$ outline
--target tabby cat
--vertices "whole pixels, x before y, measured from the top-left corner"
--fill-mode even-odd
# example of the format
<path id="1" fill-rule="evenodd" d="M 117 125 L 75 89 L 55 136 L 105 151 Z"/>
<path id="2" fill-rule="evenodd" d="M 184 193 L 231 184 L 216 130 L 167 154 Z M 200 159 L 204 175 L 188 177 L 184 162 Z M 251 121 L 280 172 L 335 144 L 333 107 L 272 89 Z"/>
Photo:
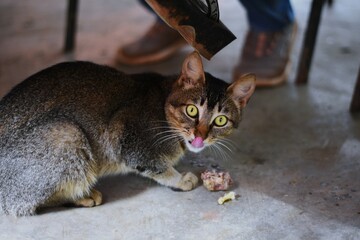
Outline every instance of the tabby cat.
<path id="1" fill-rule="evenodd" d="M 181 72 L 178 76 L 167 77 L 153 73 L 129 75 L 109 67 L 86 62 L 71 62 L 61 63 L 34 74 L 11 90 L 0 102 L 0 212 L 16 216 L 33 215 L 41 207 L 70 203 L 77 206 L 92 207 L 102 203 L 102 194 L 93 188 L 99 178 L 106 175 L 133 172 L 152 179 L 161 184 L 178 190 L 187 191 L 197 186 L 198 178 L 190 172 L 181 174 L 173 167 L 183 155 L 185 151 L 199 152 L 230 133 L 238 126 L 242 111 L 255 89 L 255 75 L 245 75 L 230 85 L 204 72 L 201 58 L 197 52 L 193 52 L 184 61 Z"/>

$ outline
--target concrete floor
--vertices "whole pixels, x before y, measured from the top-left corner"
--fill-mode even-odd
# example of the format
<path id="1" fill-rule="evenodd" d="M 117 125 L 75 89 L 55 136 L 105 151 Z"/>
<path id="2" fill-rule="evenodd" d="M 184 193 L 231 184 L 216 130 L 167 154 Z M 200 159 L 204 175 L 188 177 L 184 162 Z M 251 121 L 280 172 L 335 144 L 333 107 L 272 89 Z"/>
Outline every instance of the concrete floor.
<path id="1" fill-rule="evenodd" d="M 360 239 L 360 115 L 350 115 L 348 109 L 359 65 L 360 53 L 360 3 L 356 0 L 336 1 L 332 9 L 325 8 L 308 86 L 297 87 L 294 83 L 294 76 L 311 0 L 294 0 L 293 3 L 300 29 L 293 56 L 294 68 L 287 84 L 275 89 L 257 90 L 246 110 L 240 129 L 231 138 L 235 146 L 228 157 L 216 156 L 207 151 L 198 155 L 189 154 L 179 166 L 179 170 L 190 170 L 198 174 L 209 166 L 216 164 L 230 172 L 235 182 L 233 189 L 240 197 L 236 200 L 221 206 L 216 203 L 222 192 L 209 192 L 201 186 L 190 192 L 175 192 L 146 179 L 132 175 L 107 178 L 100 181 L 98 187 L 104 195 L 105 204 L 94 208 L 63 208 L 49 209 L 37 216 L 24 218 L 0 216 L 0 239 L 324 239 Z M 101 1 L 93 0 L 81 1 L 76 51 L 69 55 L 62 54 L 66 1 L 46 0 L 31 0 L 25 1 L 1 0 L 0 8 L 0 97 L 30 74 L 60 61 L 77 59 L 112 65 L 117 47 L 139 36 L 151 23 L 153 18 L 132 0 L 122 1 L 115 0 Z M 204 65 L 206 70 L 223 79 L 230 80 L 232 69 L 237 60 L 247 27 L 244 11 L 236 0 L 220 1 L 222 20 L 239 38 Z M 127 72 L 151 70 L 166 73 L 178 73 L 182 60 L 192 48 L 187 48 L 166 62 L 149 66 L 133 68 L 122 66 L 116 67 Z"/>

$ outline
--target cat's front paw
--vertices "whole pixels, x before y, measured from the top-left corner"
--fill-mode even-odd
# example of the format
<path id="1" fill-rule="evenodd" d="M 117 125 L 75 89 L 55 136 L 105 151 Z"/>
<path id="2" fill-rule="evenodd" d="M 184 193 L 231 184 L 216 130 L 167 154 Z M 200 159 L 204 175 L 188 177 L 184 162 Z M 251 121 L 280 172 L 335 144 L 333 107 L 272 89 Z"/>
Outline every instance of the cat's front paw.
<path id="1" fill-rule="evenodd" d="M 90 196 L 80 199 L 74 202 L 75 205 L 81 207 L 92 207 L 100 205 L 102 202 L 102 196 L 101 192 L 98 191 L 94 189 L 92 189 L 90 195 Z"/>
<path id="2" fill-rule="evenodd" d="M 173 190 L 182 191 L 189 191 L 193 189 L 197 186 L 198 181 L 198 177 L 192 173 L 191 172 L 187 172 L 182 174 L 182 177 L 176 187 L 173 188 Z"/>

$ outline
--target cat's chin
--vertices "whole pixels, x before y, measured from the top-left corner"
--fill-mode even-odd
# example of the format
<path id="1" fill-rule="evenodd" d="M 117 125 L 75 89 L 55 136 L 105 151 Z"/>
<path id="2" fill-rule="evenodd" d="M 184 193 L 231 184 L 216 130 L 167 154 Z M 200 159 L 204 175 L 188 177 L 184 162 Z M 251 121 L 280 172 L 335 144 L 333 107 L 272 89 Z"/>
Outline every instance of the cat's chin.
<path id="1" fill-rule="evenodd" d="M 196 147 L 192 146 L 189 142 L 186 142 L 186 146 L 189 151 L 196 153 L 200 152 L 205 149 L 206 146 L 205 145 L 202 147 Z"/>

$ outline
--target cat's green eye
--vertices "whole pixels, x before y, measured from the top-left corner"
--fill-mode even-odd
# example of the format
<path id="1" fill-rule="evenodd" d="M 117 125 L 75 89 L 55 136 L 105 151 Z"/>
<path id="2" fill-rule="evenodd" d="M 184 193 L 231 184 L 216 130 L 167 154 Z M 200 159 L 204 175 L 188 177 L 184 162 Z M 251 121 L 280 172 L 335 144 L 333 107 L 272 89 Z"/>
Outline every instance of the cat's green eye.
<path id="1" fill-rule="evenodd" d="M 194 105 L 190 105 L 192 104 L 188 105 L 186 108 L 186 111 L 187 115 L 193 118 L 197 116 L 198 114 L 198 110 L 196 106 Z"/>
<path id="2" fill-rule="evenodd" d="M 225 126 L 227 124 L 228 120 L 229 119 L 225 116 L 223 115 L 219 115 L 221 116 L 216 117 L 214 121 L 214 124 L 219 127 Z"/>

